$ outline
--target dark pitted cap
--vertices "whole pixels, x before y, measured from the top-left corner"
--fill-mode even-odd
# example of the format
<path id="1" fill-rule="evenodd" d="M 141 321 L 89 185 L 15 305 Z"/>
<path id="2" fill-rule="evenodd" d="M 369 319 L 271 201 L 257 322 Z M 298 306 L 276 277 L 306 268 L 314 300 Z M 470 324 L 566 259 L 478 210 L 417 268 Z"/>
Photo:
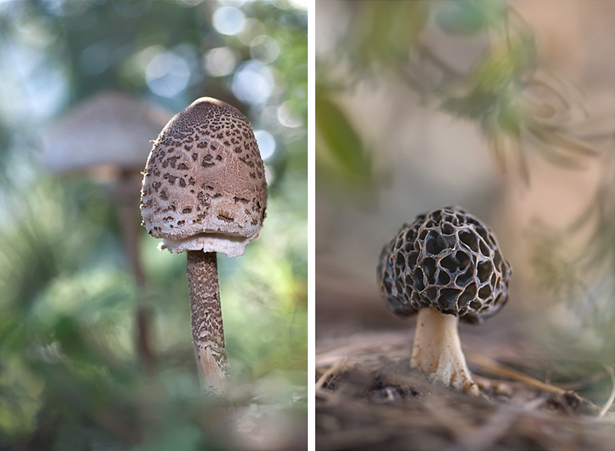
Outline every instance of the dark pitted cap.
<path id="1" fill-rule="evenodd" d="M 501 310 L 508 298 L 508 284 L 512 268 L 502 257 L 495 237 L 488 226 L 459 207 L 446 207 L 419 216 L 412 224 L 403 226 L 399 233 L 383 248 L 378 269 L 378 283 L 387 307 L 398 316 L 405 317 L 412 315 L 422 308 L 437 308 L 441 313 L 453 315 L 469 323 L 478 323 Z"/>

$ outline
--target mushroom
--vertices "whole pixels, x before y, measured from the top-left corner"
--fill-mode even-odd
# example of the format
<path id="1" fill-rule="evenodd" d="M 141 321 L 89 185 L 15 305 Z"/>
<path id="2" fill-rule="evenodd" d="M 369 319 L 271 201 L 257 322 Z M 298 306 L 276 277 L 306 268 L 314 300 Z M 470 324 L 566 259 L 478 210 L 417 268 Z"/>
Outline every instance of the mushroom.
<path id="1" fill-rule="evenodd" d="M 221 101 L 211 98 L 200 98 L 170 120 L 155 141 L 145 168 L 141 197 L 141 208 L 143 223 L 149 234 L 163 240 L 159 247 L 174 253 L 187 252 L 187 271 L 191 308 L 193 342 L 202 388 L 216 392 L 224 391 L 230 372 L 225 345 L 219 292 L 216 253 L 224 253 L 228 258 L 243 255 L 246 244 L 258 237 L 265 215 L 267 192 L 263 162 L 249 121 L 239 110 Z"/>
<path id="2" fill-rule="evenodd" d="M 429 374 L 430 380 L 477 396 L 478 391 L 467 366 L 460 342 L 458 331 L 458 319 L 475 324 L 497 313 L 508 300 L 508 284 L 512 268 L 502 257 L 495 237 L 488 226 L 459 207 L 446 207 L 418 216 L 411 225 L 405 224 L 399 232 L 382 250 L 377 274 L 380 291 L 389 310 L 401 317 L 407 317 L 418 313 L 417 323 L 410 363 L 410 367 Z"/>
<path id="3" fill-rule="evenodd" d="M 112 91 L 106 91 L 88 98 L 70 110 L 68 114 L 58 121 L 46 135 L 46 143 L 43 154 L 43 164 L 50 171 L 56 173 L 64 173 L 82 171 L 91 171 L 95 168 L 106 168 L 102 172 L 114 174 L 123 171 L 139 173 L 142 169 L 151 148 L 150 142 L 169 119 L 171 115 L 165 110 L 142 102 L 127 93 Z"/>
<path id="4" fill-rule="evenodd" d="M 165 110 L 148 104 L 126 93 L 114 91 L 105 91 L 86 99 L 73 108 L 50 129 L 44 138 L 43 166 L 55 174 L 70 174 L 84 172 L 111 185 L 110 196 L 117 202 L 126 256 L 138 291 L 135 324 L 135 346 L 142 364 L 147 369 L 152 369 L 155 361 L 151 341 L 151 313 L 145 294 L 146 280 L 139 255 L 138 238 L 139 227 L 137 210 L 138 204 L 138 187 L 141 172 L 151 146 L 150 142 L 172 115 Z"/>

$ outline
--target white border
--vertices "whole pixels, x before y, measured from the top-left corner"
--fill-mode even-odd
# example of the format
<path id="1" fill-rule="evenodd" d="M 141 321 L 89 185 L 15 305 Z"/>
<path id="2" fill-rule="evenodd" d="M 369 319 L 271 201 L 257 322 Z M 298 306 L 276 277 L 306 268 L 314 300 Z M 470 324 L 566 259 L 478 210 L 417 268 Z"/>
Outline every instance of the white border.
<path id="1" fill-rule="evenodd" d="M 315 436 L 315 386 L 314 382 L 315 368 L 315 262 L 315 137 L 315 12 L 316 0 L 308 0 L 308 114 L 308 134 L 307 138 L 308 150 L 308 240 L 308 337 L 307 376 L 308 429 L 308 450 L 312 451 L 316 449 Z"/>

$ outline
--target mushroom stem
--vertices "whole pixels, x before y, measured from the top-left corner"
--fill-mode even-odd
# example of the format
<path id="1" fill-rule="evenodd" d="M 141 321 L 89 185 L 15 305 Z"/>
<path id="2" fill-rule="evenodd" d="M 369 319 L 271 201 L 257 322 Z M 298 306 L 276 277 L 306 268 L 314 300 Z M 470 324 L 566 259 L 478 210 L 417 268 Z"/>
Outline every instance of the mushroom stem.
<path id="1" fill-rule="evenodd" d="M 230 373 L 225 344 L 220 299 L 216 256 L 216 252 L 188 251 L 187 262 L 187 272 L 191 305 L 191 315 L 193 342 L 201 386 L 204 391 L 224 392 Z"/>
<path id="2" fill-rule="evenodd" d="M 440 313 L 437 308 L 426 308 L 419 310 L 411 358 L 410 367 L 418 369 L 428 374 L 431 381 L 474 395 L 478 395 L 479 391 L 471 376 L 461 346 L 458 331 L 458 318 L 452 315 Z"/>
<path id="3" fill-rule="evenodd" d="M 152 312 L 146 292 L 146 280 L 139 253 L 139 220 L 137 207 L 139 200 L 139 191 L 137 187 L 140 181 L 138 178 L 135 185 L 135 174 L 126 171 L 121 174 L 116 195 L 121 219 L 121 230 L 126 254 L 137 289 L 137 308 L 135 322 L 135 342 L 138 355 L 142 365 L 148 373 L 152 373 L 155 366 L 155 356 L 152 341 Z"/>

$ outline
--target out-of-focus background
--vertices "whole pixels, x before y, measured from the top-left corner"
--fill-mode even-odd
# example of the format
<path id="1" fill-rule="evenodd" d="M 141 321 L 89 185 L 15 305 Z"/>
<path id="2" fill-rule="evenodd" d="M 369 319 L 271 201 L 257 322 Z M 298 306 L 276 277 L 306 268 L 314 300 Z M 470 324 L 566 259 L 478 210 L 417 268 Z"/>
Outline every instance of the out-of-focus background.
<path id="1" fill-rule="evenodd" d="M 610 363 L 615 361 L 615 58 L 615 2 L 595 0 L 529 1 L 448 1 L 372 2 L 317 1 L 316 9 L 316 57 L 317 61 L 316 134 L 317 181 L 316 258 L 317 342 L 373 329 L 411 328 L 413 320 L 402 321 L 387 311 L 378 293 L 375 270 L 382 246 L 420 213 L 450 205 L 461 205 L 491 226 L 513 271 L 509 303 L 499 314 L 480 326 L 461 326 L 461 335 L 491 331 L 509 337 L 516 336 L 549 350 L 552 359 L 563 357 Z"/>
<path id="2" fill-rule="evenodd" d="M 302 449 L 306 444 L 307 266 L 307 18 L 305 0 L 240 1 L 164 0 L 148 1 L 70 0 L 0 0 L 0 343 L 0 449 L 101 450 Z M 201 398 L 191 342 L 189 305 L 184 256 L 157 251 L 157 242 L 139 226 L 138 198 L 141 175 L 153 140 L 169 118 L 200 96 L 216 97 L 239 108 L 251 120 L 266 168 L 269 187 L 268 215 L 259 239 L 248 246 L 243 257 L 232 259 L 218 257 L 224 325 L 235 387 L 230 396 L 236 423 L 234 436 L 220 437 L 214 433 L 218 402 Z"/>

